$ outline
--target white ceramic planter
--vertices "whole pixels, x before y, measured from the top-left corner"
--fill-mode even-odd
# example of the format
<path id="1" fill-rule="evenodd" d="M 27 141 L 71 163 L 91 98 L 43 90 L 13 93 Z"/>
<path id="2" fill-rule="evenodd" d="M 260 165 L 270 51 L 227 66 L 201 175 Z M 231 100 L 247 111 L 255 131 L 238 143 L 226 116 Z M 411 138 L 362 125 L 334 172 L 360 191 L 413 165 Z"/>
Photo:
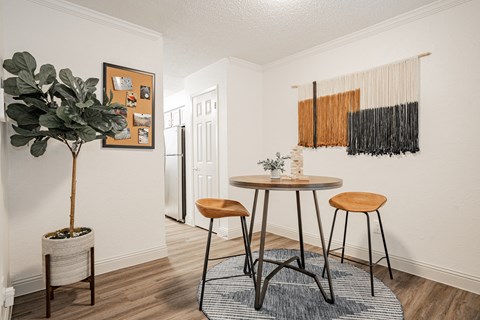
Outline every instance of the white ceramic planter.
<path id="1" fill-rule="evenodd" d="M 90 248 L 94 246 L 94 229 L 88 228 L 92 230 L 87 234 L 79 237 L 64 239 L 49 239 L 44 236 L 42 238 L 42 253 L 43 269 L 45 274 L 45 255 L 50 254 L 51 276 L 51 286 L 59 286 L 71 284 L 85 279 L 90 276 Z"/>
<path id="2" fill-rule="evenodd" d="M 273 170 L 271 170 L 271 179 L 280 179 L 281 177 L 281 170 L 277 169 Z"/>

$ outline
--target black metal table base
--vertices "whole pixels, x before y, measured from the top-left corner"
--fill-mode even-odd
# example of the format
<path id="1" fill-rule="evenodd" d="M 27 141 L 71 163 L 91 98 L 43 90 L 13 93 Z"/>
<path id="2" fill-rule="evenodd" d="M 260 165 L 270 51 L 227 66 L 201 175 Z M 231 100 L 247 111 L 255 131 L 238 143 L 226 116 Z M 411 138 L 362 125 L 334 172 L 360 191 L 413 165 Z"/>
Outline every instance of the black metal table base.
<path id="1" fill-rule="evenodd" d="M 312 189 L 314 201 L 323 255 L 325 262 L 325 269 L 327 274 L 329 290 L 329 297 L 321 284 L 319 276 L 305 269 L 305 261 L 300 201 L 300 192 L 296 189 L 296 194 L 297 214 L 299 230 L 300 253 L 300 257 L 296 256 L 290 258 L 285 261 L 277 261 L 264 259 L 265 240 L 268 211 L 269 194 L 270 190 L 265 190 L 263 214 L 259 253 L 257 272 L 257 278 L 255 286 L 255 310 L 261 310 L 268 287 L 269 281 L 283 268 L 291 269 L 304 274 L 315 279 L 315 281 L 323 297 L 327 303 L 333 304 L 335 300 L 333 291 L 332 280 L 328 260 L 320 214 L 316 192 Z M 251 217 L 249 238 L 251 243 L 251 239 L 253 231 L 258 193 L 259 189 L 255 189 L 254 204 Z M 278 265 L 274 270 L 267 275 L 262 284 L 263 262 L 270 263 Z M 297 261 L 298 267 L 291 265 L 293 261 Z M 247 262 L 244 267 L 246 269 Z"/>

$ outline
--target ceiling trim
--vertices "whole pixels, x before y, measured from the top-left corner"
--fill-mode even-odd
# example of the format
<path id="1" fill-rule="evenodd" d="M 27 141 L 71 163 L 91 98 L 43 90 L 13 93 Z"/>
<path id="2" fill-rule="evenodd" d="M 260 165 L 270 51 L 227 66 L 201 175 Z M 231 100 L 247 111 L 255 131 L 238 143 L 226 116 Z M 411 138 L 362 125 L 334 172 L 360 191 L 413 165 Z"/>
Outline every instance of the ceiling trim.
<path id="1" fill-rule="evenodd" d="M 263 70 L 267 70 L 293 61 L 303 57 L 307 57 L 334 49 L 362 39 L 390 30 L 409 23 L 426 17 L 465 3 L 472 1 L 473 0 L 440 0 L 421 7 L 366 28 L 358 31 L 322 44 L 305 50 L 267 64 L 263 65 Z"/>
<path id="2" fill-rule="evenodd" d="M 162 34 L 147 28 L 101 13 L 66 1 L 58 0 L 27 0 L 39 5 L 65 13 L 87 20 L 110 27 L 137 35 L 150 40 L 157 40 L 162 39 Z"/>
<path id="3" fill-rule="evenodd" d="M 230 63 L 238 66 L 253 70 L 254 71 L 262 72 L 263 71 L 263 67 L 260 65 L 253 63 L 249 61 L 238 58 L 231 56 L 228 57 Z"/>

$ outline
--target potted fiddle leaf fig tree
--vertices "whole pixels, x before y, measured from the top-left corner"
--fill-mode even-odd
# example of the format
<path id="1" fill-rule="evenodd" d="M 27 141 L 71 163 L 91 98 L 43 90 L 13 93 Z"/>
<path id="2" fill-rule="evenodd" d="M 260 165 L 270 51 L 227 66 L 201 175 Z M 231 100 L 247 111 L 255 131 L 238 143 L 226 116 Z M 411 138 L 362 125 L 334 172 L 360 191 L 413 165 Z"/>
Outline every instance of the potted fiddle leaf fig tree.
<path id="1" fill-rule="evenodd" d="M 94 242 L 94 232 L 92 228 L 84 227 L 75 228 L 75 209 L 77 160 L 84 144 L 108 136 L 113 137 L 126 128 L 127 122 L 123 114 L 126 109 L 122 104 L 112 103 L 113 93 L 108 97 L 104 94 L 103 103 L 96 98 L 96 87 L 99 80 L 95 78 L 82 79 L 73 75 L 69 68 L 61 69 L 58 73 L 52 64 L 43 64 L 38 70 L 35 58 L 29 52 L 16 52 L 12 58 L 4 61 L 3 68 L 14 76 L 4 80 L 4 91 L 16 100 L 7 106 L 7 116 L 17 123 L 12 125 L 15 132 L 10 138 L 11 144 L 17 148 L 30 144 L 30 153 L 35 157 L 41 156 L 45 153 L 49 142 L 55 140 L 65 145 L 72 158 L 72 172 L 69 219 L 69 227 L 64 229 L 45 234 L 42 238 L 42 248 L 44 258 L 47 254 L 52 256 L 50 281 L 52 286 L 60 286 L 86 279 L 89 275 L 88 253 Z"/>

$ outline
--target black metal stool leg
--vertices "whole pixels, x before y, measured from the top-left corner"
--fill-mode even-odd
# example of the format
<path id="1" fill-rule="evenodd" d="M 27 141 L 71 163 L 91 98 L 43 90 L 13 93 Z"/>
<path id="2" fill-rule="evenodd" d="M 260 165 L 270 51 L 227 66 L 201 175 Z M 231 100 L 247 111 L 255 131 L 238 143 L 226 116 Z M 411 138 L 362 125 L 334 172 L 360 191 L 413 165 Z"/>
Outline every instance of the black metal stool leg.
<path id="1" fill-rule="evenodd" d="M 199 308 L 200 312 L 202 310 L 204 293 L 208 264 L 209 254 L 211 242 L 211 238 L 213 227 L 213 219 L 210 219 L 210 222 L 208 236 L 206 250 L 204 262 L 204 265 L 202 279 L 202 284 L 200 300 L 199 304 Z"/>
<path id="2" fill-rule="evenodd" d="M 334 218 L 332 224 L 331 232 L 330 232 L 328 244 L 326 253 L 327 257 L 328 257 L 330 250 L 332 238 L 334 230 L 335 223 L 336 219 L 337 213 L 339 209 L 336 209 L 334 214 Z M 325 267 L 324 265 L 322 272 L 322 278 L 324 278 L 325 272 Z"/>
<path id="3" fill-rule="evenodd" d="M 319 230 L 323 256 L 325 257 L 324 264 L 324 268 L 326 269 L 327 275 L 330 294 L 330 299 L 326 294 L 323 289 L 319 286 L 322 295 L 327 303 L 334 304 L 335 298 L 333 290 L 332 277 L 330 269 L 329 264 L 328 258 L 326 250 L 325 241 L 322 224 L 321 222 L 320 211 L 317 198 L 316 192 L 314 189 L 313 191 L 314 202 L 318 225 Z"/>
<path id="4" fill-rule="evenodd" d="M 245 217 L 241 217 L 240 220 L 241 220 L 243 237 L 244 242 L 246 259 L 247 259 L 248 268 L 250 271 L 250 277 L 252 277 L 253 278 L 254 288 L 256 288 L 256 283 L 255 274 L 253 266 L 253 260 L 252 256 L 248 237 L 247 226 Z"/>
<path id="5" fill-rule="evenodd" d="M 257 189 L 256 189 L 254 194 L 254 198 L 252 211 L 250 221 L 249 238 L 249 245 L 251 248 L 251 243 L 252 241 L 254 224 L 256 211 L 258 195 L 259 190 Z M 247 274 L 247 269 L 248 259 L 246 256 L 244 266 L 244 273 Z"/>
<path id="6" fill-rule="evenodd" d="M 50 271 L 51 273 L 50 267 L 51 269 L 50 262 L 50 254 L 46 254 L 48 255 L 45 255 L 45 263 L 46 283 L 46 318 L 50 318 L 51 314 L 51 304 L 50 300 L 52 296 L 53 291 L 51 287 L 51 282 L 50 275 L 51 277 Z"/>
<path id="7" fill-rule="evenodd" d="M 299 267 L 303 269 L 305 268 L 305 263 L 304 244 L 303 238 L 302 221 L 301 214 L 300 197 L 300 193 L 297 189 L 296 194 L 297 216 L 298 220 L 299 239 L 300 245 L 301 260 L 301 264 Z"/>
<path id="8" fill-rule="evenodd" d="M 376 210 L 379 221 L 379 224 L 381 232 L 383 242 L 386 258 L 390 276 L 391 279 L 393 279 L 393 276 L 390 263 L 387 247 L 382 224 L 380 214 L 378 210 Z"/>
<path id="9" fill-rule="evenodd" d="M 373 272 L 372 255 L 371 238 L 370 225 L 370 221 L 369 216 L 367 212 L 363 212 L 366 214 L 367 220 L 367 226 L 368 238 L 369 258 L 370 279 L 371 285 L 371 295 L 374 296 L 374 289 Z"/>
<path id="10" fill-rule="evenodd" d="M 342 264 L 344 259 L 345 245 L 346 241 L 347 227 L 348 221 L 349 211 L 346 211 L 345 226 L 344 230 L 344 234 L 342 248 L 341 262 Z"/>
<path id="11" fill-rule="evenodd" d="M 91 303 L 92 306 L 95 305 L 95 268 L 94 251 L 94 247 L 91 247 L 90 250 L 90 266 L 91 270 L 90 281 L 89 280 L 90 285 Z"/>

